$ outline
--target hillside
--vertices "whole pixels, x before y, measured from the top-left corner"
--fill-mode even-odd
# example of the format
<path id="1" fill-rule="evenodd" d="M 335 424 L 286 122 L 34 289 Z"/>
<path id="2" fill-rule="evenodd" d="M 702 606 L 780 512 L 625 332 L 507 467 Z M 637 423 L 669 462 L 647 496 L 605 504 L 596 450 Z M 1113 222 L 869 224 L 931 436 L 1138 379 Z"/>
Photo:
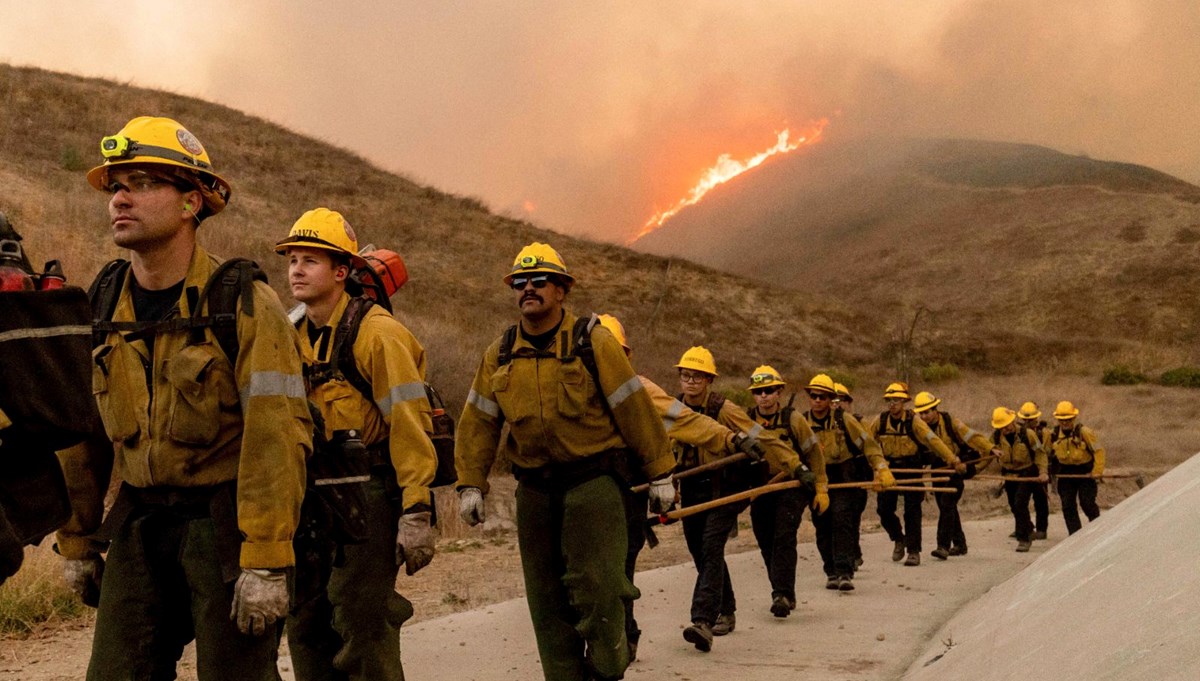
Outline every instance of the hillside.
<path id="1" fill-rule="evenodd" d="M 20 230 L 34 262 L 60 257 L 72 282 L 85 287 L 103 262 L 120 254 L 110 239 L 104 196 L 88 187 L 83 174 L 99 160 L 98 141 L 136 115 L 153 114 L 178 118 L 206 144 L 218 171 L 234 185 L 230 208 L 201 227 L 200 242 L 213 252 L 224 256 L 243 255 L 258 259 L 269 273 L 271 283 L 287 302 L 283 261 L 269 250 L 303 211 L 322 204 L 343 212 L 364 240 L 399 251 L 406 260 L 412 280 L 392 301 L 429 352 L 431 377 L 458 409 L 483 349 L 516 317 L 513 299 L 501 281 L 520 246 L 534 240 L 548 241 L 559 249 L 579 281 L 569 304 L 575 311 L 610 311 L 625 320 L 641 371 L 664 382 L 674 373 L 670 367 L 686 347 L 701 342 L 715 351 L 723 374 L 739 386 L 757 363 L 774 361 L 783 372 L 833 364 L 858 365 L 875 361 L 879 351 L 873 338 L 861 336 L 846 347 L 837 340 L 854 337 L 860 318 L 835 304 L 815 302 L 798 292 L 784 292 L 700 266 L 563 236 L 490 213 L 478 200 L 449 195 L 379 169 L 351 153 L 222 106 L 172 94 L 38 70 L 0 66 L 0 207 Z"/>
<path id="2" fill-rule="evenodd" d="M 918 326 L 917 340 L 939 347 L 941 358 L 993 370 L 1032 356 L 1053 364 L 1079 353 L 1094 360 L 1104 355 L 1138 361 L 1146 355 L 1184 357 L 1200 338 L 1200 300 L 1180 293 L 1200 279 L 1200 188 L 1146 167 L 1071 156 L 1038 146 L 957 140 L 865 141 L 820 145 L 803 154 L 781 158 L 722 187 L 633 246 L 644 252 L 678 256 L 822 297 L 833 296 L 867 314 L 894 335 L 922 305 L 933 322 Z"/>

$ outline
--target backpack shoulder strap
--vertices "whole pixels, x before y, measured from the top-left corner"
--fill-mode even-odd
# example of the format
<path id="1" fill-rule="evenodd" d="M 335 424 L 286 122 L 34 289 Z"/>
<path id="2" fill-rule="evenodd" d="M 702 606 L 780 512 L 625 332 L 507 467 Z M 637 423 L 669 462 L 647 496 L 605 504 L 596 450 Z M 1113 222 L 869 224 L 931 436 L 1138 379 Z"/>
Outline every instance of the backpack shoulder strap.
<path id="1" fill-rule="evenodd" d="M 793 448 L 798 452 L 801 441 L 792 426 L 792 416 L 795 411 L 794 407 L 789 404 L 782 409 L 780 413 L 780 418 L 784 426 L 785 426 L 793 444 Z"/>
<path id="2" fill-rule="evenodd" d="M 512 358 L 513 348 L 516 340 L 517 330 L 517 325 L 511 325 L 506 329 L 501 338 L 501 342 L 498 357 L 498 366 L 502 367 L 511 362 Z"/>
<path id="3" fill-rule="evenodd" d="M 708 400 L 705 409 L 705 415 L 716 420 L 726 401 L 726 398 L 720 393 L 710 390 Z"/>
<path id="4" fill-rule="evenodd" d="M 232 258 L 219 264 L 211 274 L 199 298 L 207 303 L 207 317 L 199 316 L 199 305 L 191 310 L 191 326 L 193 335 L 202 335 L 203 326 L 211 327 L 220 347 L 232 365 L 236 365 L 239 346 L 237 335 L 237 304 L 240 297 L 243 315 L 254 317 L 254 281 L 268 282 L 266 275 L 254 261 L 244 258 Z"/>
<path id="5" fill-rule="evenodd" d="M 108 324 L 111 320 L 117 304 L 119 295 L 131 264 L 128 260 L 116 259 L 106 263 L 89 287 L 88 295 L 92 310 L 93 328 L 93 346 L 102 344 L 109 328 Z"/>
<path id="6" fill-rule="evenodd" d="M 961 455 L 967 452 L 970 448 L 958 432 L 954 427 L 952 416 L 948 413 L 944 412 L 939 412 L 943 426 L 955 446 L 958 450 L 957 454 Z"/>
<path id="7" fill-rule="evenodd" d="M 374 403 L 373 390 L 370 383 L 360 372 L 353 354 L 353 347 L 363 320 L 371 307 L 377 303 L 365 296 L 358 296 L 350 299 L 334 332 L 334 342 L 329 354 L 332 376 L 341 376 L 359 391 L 369 402 Z"/>
<path id="8" fill-rule="evenodd" d="M 599 321 L 597 315 L 593 314 L 588 317 L 582 317 L 576 320 L 571 332 L 571 347 L 570 356 L 575 356 L 579 358 L 592 376 L 598 388 L 600 382 L 591 339 L 591 332 Z"/>
<path id="9" fill-rule="evenodd" d="M 844 414 L 841 409 L 832 411 L 834 419 L 843 435 L 843 439 L 852 457 L 856 457 L 860 456 L 864 453 L 861 447 L 851 438 L 846 426 Z"/>
<path id="10" fill-rule="evenodd" d="M 1027 449 L 1032 460 L 1034 454 L 1034 449 L 1028 437 L 1028 433 L 1026 428 L 1022 427 L 1018 429 L 1019 438 Z"/>

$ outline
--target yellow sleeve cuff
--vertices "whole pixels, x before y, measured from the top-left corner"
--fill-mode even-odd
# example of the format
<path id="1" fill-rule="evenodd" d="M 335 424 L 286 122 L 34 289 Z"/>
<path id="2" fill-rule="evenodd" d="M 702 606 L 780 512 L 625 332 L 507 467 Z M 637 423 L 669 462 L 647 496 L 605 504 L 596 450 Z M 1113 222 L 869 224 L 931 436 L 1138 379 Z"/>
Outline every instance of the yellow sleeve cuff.
<path id="1" fill-rule="evenodd" d="M 276 542 L 243 542 L 241 548 L 239 566 L 247 569 L 259 568 L 286 568 L 294 565 L 295 559 L 292 541 Z"/>

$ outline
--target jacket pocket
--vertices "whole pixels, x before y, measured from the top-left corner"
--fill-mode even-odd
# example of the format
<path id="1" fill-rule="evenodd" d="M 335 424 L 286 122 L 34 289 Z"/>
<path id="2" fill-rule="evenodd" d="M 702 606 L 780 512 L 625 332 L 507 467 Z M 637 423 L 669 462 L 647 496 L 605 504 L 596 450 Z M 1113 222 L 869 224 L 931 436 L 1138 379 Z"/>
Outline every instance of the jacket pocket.
<path id="1" fill-rule="evenodd" d="M 578 419 L 585 414 L 588 400 L 588 388 L 584 369 L 580 360 L 574 362 L 561 364 L 558 369 L 558 411 L 564 418 L 573 419 Z"/>
<path id="2" fill-rule="evenodd" d="M 164 376 L 172 391 L 169 413 L 168 434 L 173 441 L 189 445 L 208 445 L 213 443 L 219 431 L 220 423 L 220 410 L 218 378 L 213 366 L 216 359 L 211 344 L 186 346 L 166 363 Z"/>
<path id="3" fill-rule="evenodd" d="M 495 400 L 500 407 L 505 419 L 511 423 L 517 424 L 537 414 L 537 384 L 527 386 L 523 391 L 512 378 L 512 366 L 511 362 L 499 368 L 492 376 L 490 380 Z"/>
<path id="4" fill-rule="evenodd" d="M 140 431 L 137 407 L 146 404 L 148 396 L 144 387 L 145 371 L 135 350 L 127 344 L 101 345 L 92 352 L 93 393 L 106 433 L 113 442 L 128 442 L 136 438 Z"/>
<path id="5" fill-rule="evenodd" d="M 331 440 L 335 431 L 357 430 L 361 435 L 366 419 L 365 409 L 369 408 L 362 399 L 354 399 L 362 394 L 347 381 L 338 380 L 328 382 L 320 386 L 313 396 L 313 400 L 318 406 L 325 424 L 325 437 Z"/>

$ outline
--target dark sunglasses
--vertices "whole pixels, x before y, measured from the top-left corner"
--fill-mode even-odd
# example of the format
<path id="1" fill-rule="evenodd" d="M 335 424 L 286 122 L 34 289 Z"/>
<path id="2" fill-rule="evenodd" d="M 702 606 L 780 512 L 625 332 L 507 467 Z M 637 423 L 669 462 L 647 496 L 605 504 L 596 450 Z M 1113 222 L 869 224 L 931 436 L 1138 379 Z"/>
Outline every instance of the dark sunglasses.
<path id="1" fill-rule="evenodd" d="M 809 392 L 808 395 L 809 398 L 815 401 L 822 400 L 829 400 L 833 397 L 827 393 L 817 393 Z"/>
<path id="2" fill-rule="evenodd" d="M 780 386 L 771 386 L 773 387 L 759 388 L 754 388 L 749 391 L 754 395 L 767 395 L 774 394 L 780 391 L 783 388 Z"/>
<path id="3" fill-rule="evenodd" d="M 520 291 L 524 289 L 527 284 L 532 284 L 534 289 L 543 289 L 547 284 L 551 282 L 549 275 L 542 275 L 531 277 L 515 277 L 511 279 L 510 287 L 515 291 Z"/>

